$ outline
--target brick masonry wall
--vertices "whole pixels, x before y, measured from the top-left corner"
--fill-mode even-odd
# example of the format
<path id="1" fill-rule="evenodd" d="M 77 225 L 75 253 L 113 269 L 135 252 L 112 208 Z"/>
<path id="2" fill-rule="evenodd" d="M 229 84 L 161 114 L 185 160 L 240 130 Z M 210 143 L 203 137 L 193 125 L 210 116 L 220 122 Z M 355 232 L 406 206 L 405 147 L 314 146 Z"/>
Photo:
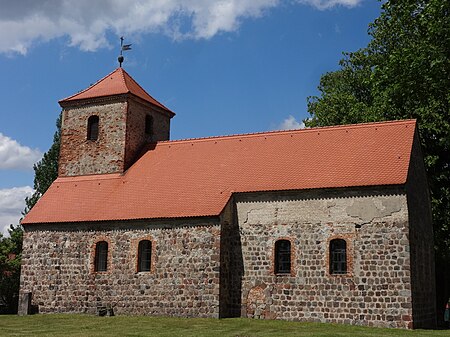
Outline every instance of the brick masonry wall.
<path id="1" fill-rule="evenodd" d="M 131 314 L 194 317 L 219 317 L 220 227 L 217 220 L 201 220 L 171 221 L 147 224 L 140 222 L 102 224 L 70 225 L 33 225 L 25 226 L 23 259 L 21 277 L 21 293 L 32 292 L 32 304 L 37 305 L 40 313 L 95 313 L 98 305 L 112 305 L 116 314 Z M 152 266 L 150 272 L 137 272 L 137 249 L 139 240 L 152 240 Z M 106 240 L 109 246 L 108 267 L 107 272 L 94 272 L 93 266 L 96 242 Z"/>
<path id="2" fill-rule="evenodd" d="M 229 227 L 229 235 L 233 252 L 227 262 L 234 273 L 229 276 L 230 289 L 240 287 L 239 292 L 230 291 L 229 302 L 241 307 L 241 315 L 247 317 L 342 323 L 386 327 L 412 328 L 412 309 L 410 267 L 410 254 L 407 201 L 403 190 L 365 190 L 303 191 L 295 193 L 260 193 L 236 195 L 236 217 L 240 228 Z M 330 275 L 328 264 L 329 241 L 333 238 L 341 238 L 347 241 L 347 253 L 348 275 Z M 274 275 L 274 242 L 280 238 L 288 238 L 292 244 L 292 273 L 287 275 Z"/>
<path id="3" fill-rule="evenodd" d="M 148 103 L 137 99 L 129 98 L 128 103 L 127 125 L 126 136 L 125 163 L 125 169 L 126 169 L 133 164 L 145 144 L 151 142 L 169 140 L 170 134 L 170 116 L 166 113 L 157 110 Z M 146 115 L 152 116 L 153 122 L 153 134 L 150 136 L 145 133 L 145 125 Z"/>
<path id="4" fill-rule="evenodd" d="M 110 101 L 101 103 L 97 102 L 90 104 L 78 106 L 68 107 L 63 110 L 63 119 L 61 133 L 61 144 L 59 164 L 59 176 L 70 176 L 119 172 L 123 172 L 124 164 L 125 132 L 125 123 L 127 104 L 124 100 L 121 101 Z M 99 116 L 99 135 L 97 141 L 87 140 L 87 128 L 88 118 L 93 115 Z"/>
<path id="5" fill-rule="evenodd" d="M 150 104 L 137 98 L 124 95 L 116 97 L 112 97 L 104 100 L 95 100 L 79 103 L 66 104 L 63 110 L 63 120 L 61 138 L 61 147 L 59 165 L 59 176 L 72 176 L 123 172 L 134 163 L 144 146 L 152 141 L 169 140 L 170 132 L 170 116 L 166 113 L 157 109 Z M 97 115 L 99 119 L 99 135 L 97 141 L 87 140 L 87 127 L 89 116 Z M 153 133 L 152 138 L 145 134 L 145 120 L 147 114 L 153 117 Z"/>

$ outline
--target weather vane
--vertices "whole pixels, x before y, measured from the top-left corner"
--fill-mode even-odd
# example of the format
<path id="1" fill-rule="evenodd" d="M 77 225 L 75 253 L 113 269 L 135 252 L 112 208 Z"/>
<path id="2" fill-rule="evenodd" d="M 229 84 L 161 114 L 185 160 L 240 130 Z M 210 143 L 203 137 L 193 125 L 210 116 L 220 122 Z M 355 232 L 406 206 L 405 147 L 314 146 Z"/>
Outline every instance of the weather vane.
<path id="1" fill-rule="evenodd" d="M 122 67 L 122 64 L 124 60 L 123 53 L 123 51 L 131 50 L 131 44 L 123 44 L 124 39 L 123 36 L 119 39 L 121 40 L 121 45 L 120 54 L 118 58 L 119 66 Z"/>

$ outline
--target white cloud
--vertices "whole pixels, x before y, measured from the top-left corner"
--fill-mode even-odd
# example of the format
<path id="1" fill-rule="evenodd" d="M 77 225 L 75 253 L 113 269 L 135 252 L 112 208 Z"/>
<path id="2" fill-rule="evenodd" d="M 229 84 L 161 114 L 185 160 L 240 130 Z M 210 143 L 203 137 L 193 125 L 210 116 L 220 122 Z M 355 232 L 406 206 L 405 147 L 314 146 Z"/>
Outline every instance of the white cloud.
<path id="1" fill-rule="evenodd" d="M 297 0 L 297 2 L 310 5 L 318 9 L 323 10 L 331 8 L 337 6 L 354 7 L 360 4 L 362 0 Z"/>
<path id="2" fill-rule="evenodd" d="M 341 32 L 340 26 L 337 24 L 335 24 L 334 29 L 335 33 L 340 34 Z"/>
<path id="3" fill-rule="evenodd" d="M 305 124 L 303 122 L 299 122 L 291 115 L 290 115 L 275 129 L 280 130 L 284 130 L 301 129 L 305 128 Z"/>
<path id="4" fill-rule="evenodd" d="M 34 163 L 38 161 L 43 155 L 40 151 L 36 149 L 32 149 L 26 146 L 21 145 L 16 141 L 0 133 L 0 169 L 32 169 Z"/>
<path id="5" fill-rule="evenodd" d="M 69 45 L 78 47 L 82 50 L 90 51 L 109 46 L 105 33 L 110 32 L 119 35 L 129 35 L 152 32 L 161 32 L 170 36 L 174 39 L 198 39 L 203 38 L 208 39 L 221 32 L 232 32 L 238 29 L 241 21 L 247 18 L 255 18 L 263 16 L 270 9 L 280 5 L 288 0 L 125 0 L 79 0 L 75 1 L 65 0 L 24 0 L 18 1 L 0 0 L 0 53 L 13 53 L 26 54 L 27 50 L 36 42 L 45 42 L 58 37 L 69 37 Z M 297 0 L 289 3 L 306 4 L 322 10 L 340 5 L 351 7 L 358 5 L 362 0 Z"/>
<path id="6" fill-rule="evenodd" d="M 21 213 L 25 207 L 25 197 L 32 195 L 33 189 L 29 186 L 22 187 L 16 187 L 9 189 L 0 189 L 0 232 L 6 234 L 10 224 L 17 225 L 19 221 L 22 216 Z"/>

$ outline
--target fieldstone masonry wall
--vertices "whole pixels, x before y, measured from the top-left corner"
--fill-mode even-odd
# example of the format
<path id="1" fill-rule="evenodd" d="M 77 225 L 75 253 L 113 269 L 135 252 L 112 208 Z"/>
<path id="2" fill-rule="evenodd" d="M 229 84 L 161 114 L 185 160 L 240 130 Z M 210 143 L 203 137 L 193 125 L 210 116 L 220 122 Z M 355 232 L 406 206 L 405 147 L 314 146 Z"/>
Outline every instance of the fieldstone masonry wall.
<path id="1" fill-rule="evenodd" d="M 116 314 L 159 315 L 193 317 L 219 317 L 220 227 L 217 220 L 205 220 L 201 222 L 192 220 L 184 222 L 176 221 L 161 223 L 124 223 L 69 225 L 25 226 L 23 260 L 21 278 L 21 293 L 31 292 L 33 305 L 42 313 L 68 312 L 73 313 L 95 313 L 98 306 L 113 306 Z M 152 259 L 153 264 L 150 272 L 137 272 L 136 265 L 138 240 L 151 238 L 153 249 Z M 108 270 L 104 272 L 93 272 L 93 265 L 96 241 L 107 240 L 109 244 L 109 255 Z"/>
<path id="2" fill-rule="evenodd" d="M 241 303 L 241 314 L 247 317 L 342 323 L 386 327 L 413 328 L 412 311 L 408 214 L 406 195 L 401 189 L 383 190 L 306 191 L 295 193 L 240 194 L 236 198 L 237 220 L 239 224 L 239 248 L 230 259 L 230 265 L 243 263 L 242 275 L 231 276 L 233 285 L 242 280 L 241 299 L 234 298 L 230 302 Z M 348 275 L 330 275 L 328 265 L 329 240 L 333 238 L 341 238 L 347 241 L 347 253 Z M 278 238 L 290 238 L 292 245 L 292 271 L 290 275 L 275 275 L 273 271 L 273 249 Z"/>
<path id="3" fill-rule="evenodd" d="M 21 293 L 32 292 L 32 305 L 42 312 L 78 312 L 95 313 L 98 306 L 112 306 L 117 314 L 131 314 L 197 317 L 244 317 L 342 323 L 386 327 L 433 327 L 434 291 L 422 288 L 432 276 L 432 250 L 419 236 L 429 234 L 428 224 L 412 221 L 414 228 L 410 226 L 408 205 L 415 202 L 408 200 L 404 188 L 351 189 L 239 194 L 233 196 L 220 218 L 199 220 L 191 219 L 160 222 L 131 222 L 40 225 L 25 226 L 21 287 Z M 335 238 L 346 239 L 348 273 L 343 275 L 329 275 L 329 242 Z M 278 238 L 291 240 L 291 274 L 274 274 L 274 247 Z M 149 240 L 153 243 L 151 272 L 137 272 L 137 248 L 140 240 Z M 108 272 L 94 272 L 95 243 L 108 241 Z M 421 275 L 411 276 L 412 271 Z"/>
<path id="4" fill-rule="evenodd" d="M 416 130 L 415 141 L 412 151 L 410 168 L 406 187 L 408 198 L 408 205 L 410 236 L 409 236 L 411 251 L 411 271 L 412 301 L 414 328 L 432 327 L 436 325 L 436 307 L 435 274 L 433 237 L 433 229 L 427 181 L 425 180 L 426 175 L 421 152 L 419 139 Z"/>

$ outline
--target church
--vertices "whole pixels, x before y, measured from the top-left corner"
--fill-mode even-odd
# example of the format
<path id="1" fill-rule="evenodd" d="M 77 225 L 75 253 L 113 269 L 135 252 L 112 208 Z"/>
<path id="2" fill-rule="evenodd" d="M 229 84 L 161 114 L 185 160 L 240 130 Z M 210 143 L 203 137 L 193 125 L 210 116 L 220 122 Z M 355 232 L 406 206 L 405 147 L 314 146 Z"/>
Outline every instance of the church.
<path id="1" fill-rule="evenodd" d="M 219 318 L 234 317 L 340 323 L 383 327 L 422 328 L 435 326 L 435 287 L 433 237 L 429 195 L 416 121 L 407 120 L 180 140 L 170 140 L 170 125 L 175 113 L 151 96 L 121 66 L 90 87 L 58 102 L 62 108 L 61 144 L 58 177 L 22 222 L 24 233 L 19 314 L 28 314 L 32 306 L 38 313 L 98 313 L 99 308 L 109 308 L 119 315 L 140 315 Z"/>

